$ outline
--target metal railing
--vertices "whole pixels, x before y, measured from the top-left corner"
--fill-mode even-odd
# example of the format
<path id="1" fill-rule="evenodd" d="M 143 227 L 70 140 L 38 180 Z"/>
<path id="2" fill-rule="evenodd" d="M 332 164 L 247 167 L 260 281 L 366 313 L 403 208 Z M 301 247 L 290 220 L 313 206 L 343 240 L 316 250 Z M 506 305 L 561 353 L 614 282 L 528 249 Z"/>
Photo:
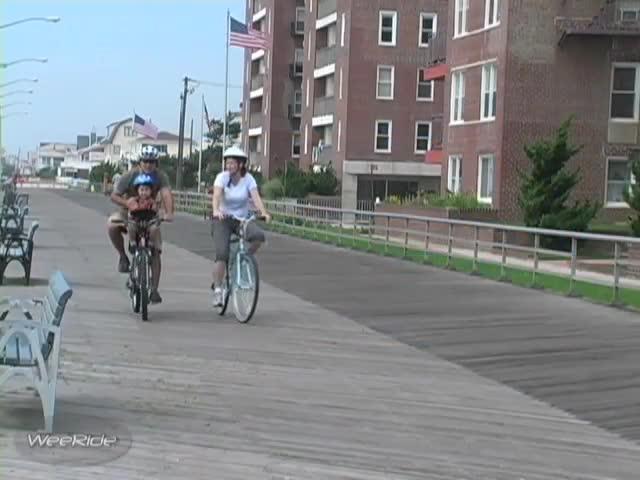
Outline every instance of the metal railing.
<path id="1" fill-rule="evenodd" d="M 337 0 L 319 0 L 317 7 L 317 18 L 320 19 L 337 11 Z"/>
<path id="2" fill-rule="evenodd" d="M 446 62 L 447 44 L 447 38 L 446 34 L 437 33 L 429 39 L 429 45 L 426 51 L 427 66 L 439 64 Z"/>
<path id="3" fill-rule="evenodd" d="M 437 256 L 443 259 L 445 267 L 450 268 L 460 259 L 471 263 L 471 273 L 478 273 L 480 269 L 487 265 L 497 268 L 499 280 L 508 280 L 508 270 L 530 273 L 530 286 L 536 286 L 539 278 L 543 276 L 559 277 L 568 280 L 568 295 L 578 295 L 578 285 L 583 282 L 612 288 L 611 304 L 622 304 L 620 292 L 624 289 L 640 295 L 640 238 L 532 228 L 508 225 L 374 211 L 374 204 L 370 201 L 358 202 L 357 209 L 343 209 L 339 198 L 331 197 L 326 199 L 318 198 L 265 201 L 265 205 L 274 216 L 274 224 L 315 233 L 329 240 L 360 242 L 370 251 L 379 246 L 385 254 L 398 249 L 404 257 L 418 253 L 425 261 Z M 211 213 L 211 195 L 175 191 L 176 209 L 209 217 Z M 587 244 L 598 245 L 598 253 L 586 251 Z"/>
<path id="4" fill-rule="evenodd" d="M 335 63 L 336 57 L 336 49 L 336 46 L 326 47 L 317 50 L 316 55 L 315 64 L 315 68 L 319 68 Z"/>
<path id="5" fill-rule="evenodd" d="M 499 268 L 499 279 L 507 280 L 507 270 L 523 270 L 531 273 L 531 286 L 536 285 L 538 276 L 549 275 L 569 279 L 569 295 L 577 295 L 576 287 L 581 281 L 613 288 L 611 303 L 620 303 L 621 288 L 635 289 L 640 296 L 640 255 L 636 261 L 628 257 L 630 250 L 640 252 L 640 238 L 530 228 L 498 224 L 390 213 L 373 212 L 308 205 L 294 205 L 280 201 L 267 203 L 270 211 L 282 217 L 280 222 L 294 228 L 320 230 L 323 234 L 339 239 L 349 238 L 363 242 L 370 248 L 375 244 L 383 246 L 385 254 L 394 248 L 401 250 L 404 257 L 411 251 L 418 252 L 426 259 L 436 254 L 444 258 L 446 267 L 451 267 L 456 259 L 464 259 L 471 262 L 472 273 L 477 273 L 481 265 L 489 264 Z M 601 243 L 601 258 L 595 261 L 583 251 L 582 258 L 580 244 L 588 241 Z M 567 250 L 561 248 L 556 244 L 566 244 Z"/>
<path id="6" fill-rule="evenodd" d="M 319 97 L 314 99 L 314 116 L 327 115 L 335 113 L 336 105 L 336 101 L 334 95 L 329 97 Z"/>
<path id="7" fill-rule="evenodd" d="M 256 74 L 258 75 L 254 75 L 251 79 L 251 90 L 253 91 L 263 87 L 264 83 L 264 74 Z"/>

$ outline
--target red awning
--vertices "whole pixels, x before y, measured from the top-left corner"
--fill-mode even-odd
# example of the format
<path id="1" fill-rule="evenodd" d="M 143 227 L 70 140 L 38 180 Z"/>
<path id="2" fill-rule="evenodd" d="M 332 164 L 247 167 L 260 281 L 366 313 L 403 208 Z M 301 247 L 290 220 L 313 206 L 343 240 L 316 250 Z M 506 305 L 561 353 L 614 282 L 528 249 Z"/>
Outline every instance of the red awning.
<path id="1" fill-rule="evenodd" d="M 440 149 L 438 150 L 429 150 L 425 155 L 425 163 L 430 164 L 442 164 L 442 163 L 444 159 L 444 151 Z"/>
<path id="2" fill-rule="evenodd" d="M 447 64 L 441 64 L 423 69 L 423 77 L 427 80 L 433 80 L 446 77 L 445 76 L 449 73 L 450 69 Z"/>

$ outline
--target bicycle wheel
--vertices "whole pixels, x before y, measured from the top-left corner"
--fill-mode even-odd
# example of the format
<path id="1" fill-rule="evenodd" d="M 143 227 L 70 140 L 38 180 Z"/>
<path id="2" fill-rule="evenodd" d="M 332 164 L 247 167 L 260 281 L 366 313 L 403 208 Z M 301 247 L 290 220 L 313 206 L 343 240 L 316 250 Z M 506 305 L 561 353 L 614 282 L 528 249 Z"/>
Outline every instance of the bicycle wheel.
<path id="1" fill-rule="evenodd" d="M 229 262 L 227 262 L 225 269 L 225 277 L 223 281 L 223 294 L 222 305 L 218 306 L 218 312 L 220 316 L 224 316 L 228 307 L 230 294 L 230 283 L 229 278 L 230 280 Z"/>
<path id="2" fill-rule="evenodd" d="M 140 308 L 143 322 L 148 320 L 149 287 L 149 259 L 146 252 L 142 252 L 139 257 L 138 270 L 138 287 L 140 294 Z"/>
<path id="3" fill-rule="evenodd" d="M 255 312 L 257 305 L 259 293 L 259 277 L 257 261 L 253 255 L 245 254 L 239 255 L 238 266 L 238 274 L 234 275 L 233 302 L 235 315 L 238 322 L 243 323 L 248 323 L 251 319 Z"/>
<path id="4" fill-rule="evenodd" d="M 139 287 L 137 281 L 137 270 L 138 258 L 136 254 L 132 259 L 129 276 L 127 282 L 127 288 L 129 289 L 129 293 L 131 304 L 132 309 L 135 314 L 140 313 L 140 292 Z"/>

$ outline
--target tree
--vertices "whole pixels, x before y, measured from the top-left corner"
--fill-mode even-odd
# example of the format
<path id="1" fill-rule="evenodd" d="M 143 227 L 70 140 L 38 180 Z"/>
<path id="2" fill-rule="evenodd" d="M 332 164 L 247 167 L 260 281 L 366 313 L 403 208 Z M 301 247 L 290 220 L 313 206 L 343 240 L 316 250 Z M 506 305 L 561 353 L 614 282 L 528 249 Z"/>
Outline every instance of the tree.
<path id="1" fill-rule="evenodd" d="M 41 169 L 37 172 L 37 176 L 41 178 L 55 178 L 57 175 L 57 171 L 55 168 L 51 167 L 45 167 Z"/>
<path id="2" fill-rule="evenodd" d="M 632 209 L 635 210 L 635 218 L 632 216 L 629 217 L 629 221 L 632 232 L 635 237 L 640 237 L 640 183 L 637 182 L 640 181 L 640 154 L 636 154 L 631 159 L 631 170 L 633 175 L 636 180 L 635 184 L 631 185 L 630 191 L 624 191 L 624 196 L 625 200 Z"/>
<path id="3" fill-rule="evenodd" d="M 579 231 L 585 231 L 600 209 L 600 203 L 593 204 L 589 201 L 582 202 L 576 201 L 571 206 L 567 205 L 571 192 L 579 182 L 579 169 L 573 172 L 566 171 L 566 163 L 583 148 L 569 144 L 569 131 L 571 126 L 572 118 L 568 118 L 560 127 L 552 140 L 542 140 L 538 142 L 524 147 L 525 153 L 533 165 L 530 173 L 521 173 L 522 180 L 519 204 L 523 211 L 525 224 L 530 227 Z"/>
<path id="4" fill-rule="evenodd" d="M 105 162 L 101 162 L 101 163 L 93 167 L 90 172 L 89 177 L 90 182 L 95 183 L 102 183 L 105 179 L 110 182 L 115 174 L 120 172 L 119 167 L 111 163 Z"/>

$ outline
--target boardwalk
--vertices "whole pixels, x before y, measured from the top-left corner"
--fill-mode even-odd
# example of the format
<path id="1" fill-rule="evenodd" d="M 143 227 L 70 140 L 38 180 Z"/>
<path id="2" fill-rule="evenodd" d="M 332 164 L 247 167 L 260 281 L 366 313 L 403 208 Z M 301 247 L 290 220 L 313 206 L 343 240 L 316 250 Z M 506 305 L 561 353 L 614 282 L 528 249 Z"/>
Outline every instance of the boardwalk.
<path id="1" fill-rule="evenodd" d="M 15 437 L 40 424 L 38 399 L 18 386 L 0 397 L 0 478 L 229 479 L 396 479 L 481 480 L 640 479 L 637 388 L 640 342 L 636 315 L 469 277 L 282 237 L 273 237 L 260 258 L 264 280 L 258 314 L 249 326 L 214 316 L 208 306 L 211 246 L 208 227 L 199 219 L 183 216 L 167 227 L 162 292 L 165 302 L 151 310 L 151 323 L 143 324 L 130 314 L 122 276 L 115 272 L 115 258 L 106 241 L 103 214 L 111 209 L 101 196 L 33 191 L 32 210 L 44 227 L 38 232 L 33 277 L 43 280 L 54 267 L 65 270 L 75 290 L 64 325 L 62 374 L 56 424 L 80 431 L 97 419 L 131 433 L 131 450 L 107 464 L 71 468 L 32 462 L 14 447 Z M 3 295 L 25 290 L 19 287 L 2 286 Z M 29 294 L 38 294 L 43 287 L 29 287 Z"/>

